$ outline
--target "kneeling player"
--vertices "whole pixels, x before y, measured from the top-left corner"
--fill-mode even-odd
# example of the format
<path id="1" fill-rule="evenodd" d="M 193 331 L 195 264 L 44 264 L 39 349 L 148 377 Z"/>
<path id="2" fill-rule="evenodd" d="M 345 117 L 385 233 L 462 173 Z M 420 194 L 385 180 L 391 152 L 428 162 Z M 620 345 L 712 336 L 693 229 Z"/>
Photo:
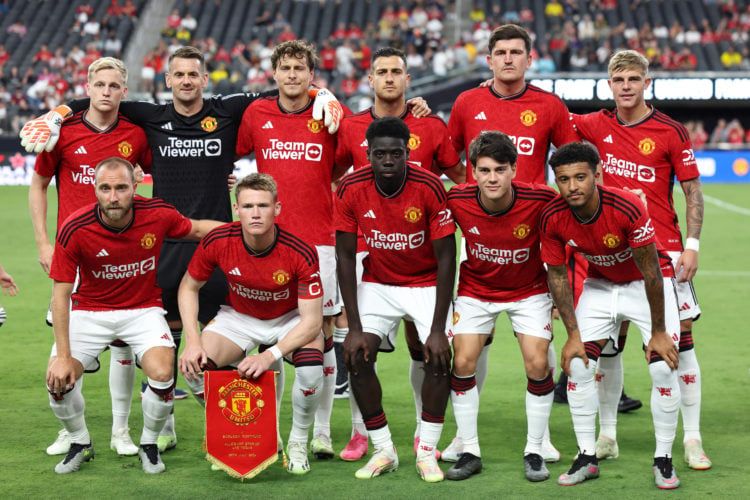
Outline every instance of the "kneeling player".
<path id="1" fill-rule="evenodd" d="M 202 240 L 189 265 L 178 292 L 179 305 L 186 338 L 186 346 L 180 358 L 180 370 L 189 381 L 199 380 L 203 369 L 209 370 L 239 362 L 238 369 L 240 376 L 251 378 L 258 377 L 283 356 L 294 362 L 296 375 L 292 392 L 293 422 L 288 442 L 289 473 L 304 474 L 310 470 L 307 454 L 308 432 L 318 406 L 323 382 L 322 291 L 316 250 L 274 224 L 282 206 L 277 200 L 277 187 L 272 177 L 266 174 L 251 174 L 237 183 L 234 209 L 239 221 L 223 225 L 210 233 Z M 198 292 L 217 266 L 223 271 L 229 283 L 229 305 L 222 306 L 215 319 L 198 334 Z M 272 346 L 258 355 L 244 356 L 260 345 Z"/>
<path id="2" fill-rule="evenodd" d="M 142 400 L 144 426 L 138 453 L 145 473 L 159 473 L 165 470 L 157 448 L 157 438 L 173 406 L 174 376 L 173 372 L 174 344 L 162 310 L 161 292 L 156 283 L 156 268 L 164 238 L 200 238 L 220 223 L 212 221 L 193 221 L 182 216 L 171 206 L 159 199 L 146 199 L 135 195 L 133 167 L 128 161 L 115 157 L 104 160 L 96 167 L 94 176 L 97 202 L 73 213 L 59 231 L 51 268 L 50 276 L 54 281 L 52 308 L 55 339 L 46 378 L 51 407 L 70 436 L 71 444 L 66 456 L 55 468 L 56 473 L 65 474 L 77 471 L 83 462 L 93 458 L 94 450 L 84 418 L 84 402 L 79 381 L 85 368 L 96 365 L 98 356 L 113 340 L 120 339 L 131 346 L 149 383 Z M 80 284 L 73 294 L 77 269 L 80 274 Z"/>
<path id="3" fill-rule="evenodd" d="M 597 409 L 595 374 L 602 347 L 610 340 L 616 344 L 622 322 L 630 320 L 640 328 L 652 382 L 651 405 L 656 441 L 653 468 L 656 485 L 663 489 L 674 489 L 680 484 L 671 462 L 680 398 L 676 369 L 678 364 L 679 320 L 674 284 L 674 272 L 668 256 L 657 249 L 658 242 L 648 213 L 637 195 L 614 188 L 597 186 L 599 156 L 591 146 L 581 143 L 571 143 L 559 149 L 550 159 L 560 193 L 543 211 L 540 219 L 543 260 L 548 264 L 548 284 L 569 336 L 561 352 L 561 365 L 569 377 L 567 394 L 579 451 L 571 469 L 559 477 L 558 484 L 573 485 L 599 476 L 598 460 L 595 454 L 595 424 Z M 573 309 L 573 296 L 568 279 L 565 251 L 566 243 L 590 263 L 577 308 Z"/>
<path id="4" fill-rule="evenodd" d="M 448 195 L 448 205 L 465 236 L 468 259 L 462 263 L 454 315 L 453 335 L 454 361 L 451 382 L 451 401 L 464 448 L 459 460 L 446 473 L 447 479 L 462 480 L 482 470 L 477 430 L 479 399 L 475 376 L 477 361 L 500 313 L 507 312 L 522 352 L 528 381 L 526 394 L 527 442 L 524 452 L 525 475 L 531 481 L 544 481 L 550 476 L 542 457 L 542 443 L 552 406 L 554 384 L 547 357 L 548 348 L 551 338 L 551 314 L 552 302 L 546 286 L 546 273 L 540 256 L 538 221 L 540 212 L 555 195 L 554 191 L 546 186 L 512 182 L 516 172 L 517 151 L 511 139 L 501 132 L 484 131 L 470 143 L 469 153 L 476 185 L 466 184 L 454 187 Z"/>

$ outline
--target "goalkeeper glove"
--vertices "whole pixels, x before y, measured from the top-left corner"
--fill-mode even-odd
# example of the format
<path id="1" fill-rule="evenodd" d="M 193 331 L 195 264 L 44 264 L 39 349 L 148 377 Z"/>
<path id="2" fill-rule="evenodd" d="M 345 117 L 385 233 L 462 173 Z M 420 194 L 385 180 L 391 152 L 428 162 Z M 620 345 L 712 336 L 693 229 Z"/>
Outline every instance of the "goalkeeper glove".
<path id="1" fill-rule="evenodd" d="M 314 99 L 313 110 L 312 117 L 316 120 L 324 119 L 324 125 L 327 126 L 330 134 L 334 134 L 338 130 L 343 113 L 343 109 L 340 103 L 330 91 L 326 89 L 309 89 L 309 96 Z"/>
<path id="2" fill-rule="evenodd" d="M 72 113 L 72 109 L 65 105 L 61 105 L 45 114 L 26 123 L 20 132 L 21 144 L 29 153 L 40 153 L 44 150 L 51 151 L 58 142 L 61 125 L 65 118 Z"/>

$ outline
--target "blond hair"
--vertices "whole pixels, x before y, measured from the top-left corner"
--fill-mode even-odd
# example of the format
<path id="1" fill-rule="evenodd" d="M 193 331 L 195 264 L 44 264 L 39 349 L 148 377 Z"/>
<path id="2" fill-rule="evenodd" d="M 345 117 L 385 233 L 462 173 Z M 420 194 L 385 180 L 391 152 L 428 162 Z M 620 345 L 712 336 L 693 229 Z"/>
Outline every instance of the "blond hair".
<path id="1" fill-rule="evenodd" d="M 88 69 L 88 81 L 91 82 L 95 73 L 102 70 L 109 69 L 113 69 L 119 71 L 123 79 L 123 81 L 127 86 L 128 72 L 126 67 L 122 60 L 111 57 L 102 57 L 92 62 Z"/>
<path id="2" fill-rule="evenodd" d="M 623 50 L 615 53 L 611 58 L 608 67 L 608 73 L 611 78 L 613 73 L 629 70 L 635 70 L 641 72 L 641 74 L 645 76 L 648 74 L 649 62 L 645 56 L 634 50 Z"/>

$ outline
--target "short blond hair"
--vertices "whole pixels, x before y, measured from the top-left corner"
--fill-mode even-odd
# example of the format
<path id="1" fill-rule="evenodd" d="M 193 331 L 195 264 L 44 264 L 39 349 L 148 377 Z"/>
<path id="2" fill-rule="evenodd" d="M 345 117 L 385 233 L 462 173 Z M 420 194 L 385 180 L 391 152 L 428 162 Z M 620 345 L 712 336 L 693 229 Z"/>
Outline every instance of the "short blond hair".
<path id="1" fill-rule="evenodd" d="M 126 66 L 121 60 L 111 57 L 102 57 L 92 62 L 88 69 L 88 81 L 91 82 L 95 73 L 102 70 L 109 69 L 113 69 L 119 71 L 125 84 L 127 85 L 128 73 Z"/>
<path id="2" fill-rule="evenodd" d="M 649 62 L 645 56 L 634 50 L 623 50 L 615 53 L 611 58 L 608 67 L 608 73 L 611 78 L 613 73 L 628 70 L 636 70 L 641 72 L 645 76 L 648 74 Z"/>

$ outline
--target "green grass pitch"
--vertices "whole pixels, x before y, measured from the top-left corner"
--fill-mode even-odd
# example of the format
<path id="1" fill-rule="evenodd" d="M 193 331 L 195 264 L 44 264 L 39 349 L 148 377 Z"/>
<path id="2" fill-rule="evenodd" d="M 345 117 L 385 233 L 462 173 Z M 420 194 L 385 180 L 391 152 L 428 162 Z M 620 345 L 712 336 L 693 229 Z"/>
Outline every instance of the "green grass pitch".
<path id="1" fill-rule="evenodd" d="M 551 479 L 542 483 L 528 483 L 523 474 L 522 454 L 526 433 L 524 409 L 525 378 L 520 353 L 504 316 L 499 320 L 497 335 L 491 352 L 489 376 L 482 395 L 479 422 L 484 471 L 466 481 L 424 484 L 414 468 L 413 435 L 415 416 L 408 376 L 408 355 L 401 339 L 394 354 L 380 355 L 379 370 L 384 388 L 384 405 L 402 464 L 397 472 L 366 482 L 352 476 L 361 463 L 311 461 L 311 473 L 301 477 L 291 476 L 277 463 L 252 480 L 242 483 L 220 472 L 211 472 L 201 450 L 203 418 L 200 407 L 191 399 L 175 402 L 179 445 L 163 456 L 168 472 L 154 477 L 143 474 L 136 457 L 119 458 L 108 449 L 111 421 L 107 381 L 108 353 L 102 356 L 103 371 L 86 377 L 84 388 L 88 421 L 97 457 L 73 475 L 57 476 L 52 468 L 61 459 L 44 454 L 60 427 L 49 407 L 43 380 L 53 335 L 44 321 L 52 284 L 38 267 L 25 187 L 0 187 L 0 263 L 14 276 L 21 289 L 18 297 L 0 297 L 9 319 L 0 330 L 0 423 L 0 466 L 1 490 L 7 498 L 53 497 L 58 498 L 235 498 L 261 495 L 265 498 L 456 498 L 465 495 L 474 498 L 576 498 L 596 496 L 608 498 L 655 498 L 667 495 L 685 498 L 747 498 L 750 493 L 750 420 L 748 326 L 743 311 L 750 296 L 750 230 L 750 202 L 748 185 L 704 185 L 705 194 L 741 209 L 735 210 L 707 202 L 701 249 L 700 271 L 694 282 L 704 314 L 693 330 L 703 374 L 702 431 L 705 449 L 715 466 L 709 471 L 691 471 L 684 465 L 681 426 L 674 449 L 674 462 L 683 485 L 674 492 L 660 492 L 654 485 L 650 466 L 654 442 L 649 406 L 650 385 L 643 355 L 636 342 L 629 342 L 625 354 L 626 392 L 644 401 L 644 408 L 619 418 L 620 459 L 601 463 L 601 478 L 573 487 L 556 486 L 556 477 L 569 467 L 576 449 L 568 407 L 555 404 L 550 423 L 553 442 L 564 456 L 559 464 L 550 464 Z M 350 430 L 348 401 L 336 399 L 332 421 L 334 448 L 338 451 L 347 443 Z M 130 433 L 137 442 L 142 421 L 138 393 L 134 390 Z M 441 448 L 448 444 L 456 428 L 449 408 Z M 287 397 L 282 416 L 282 436 L 287 437 L 291 419 Z M 558 358 L 565 334 L 559 321 L 555 326 Z M 684 215 L 684 199 L 676 193 L 677 212 Z M 293 375 L 289 370 L 286 387 L 289 392 Z"/>

